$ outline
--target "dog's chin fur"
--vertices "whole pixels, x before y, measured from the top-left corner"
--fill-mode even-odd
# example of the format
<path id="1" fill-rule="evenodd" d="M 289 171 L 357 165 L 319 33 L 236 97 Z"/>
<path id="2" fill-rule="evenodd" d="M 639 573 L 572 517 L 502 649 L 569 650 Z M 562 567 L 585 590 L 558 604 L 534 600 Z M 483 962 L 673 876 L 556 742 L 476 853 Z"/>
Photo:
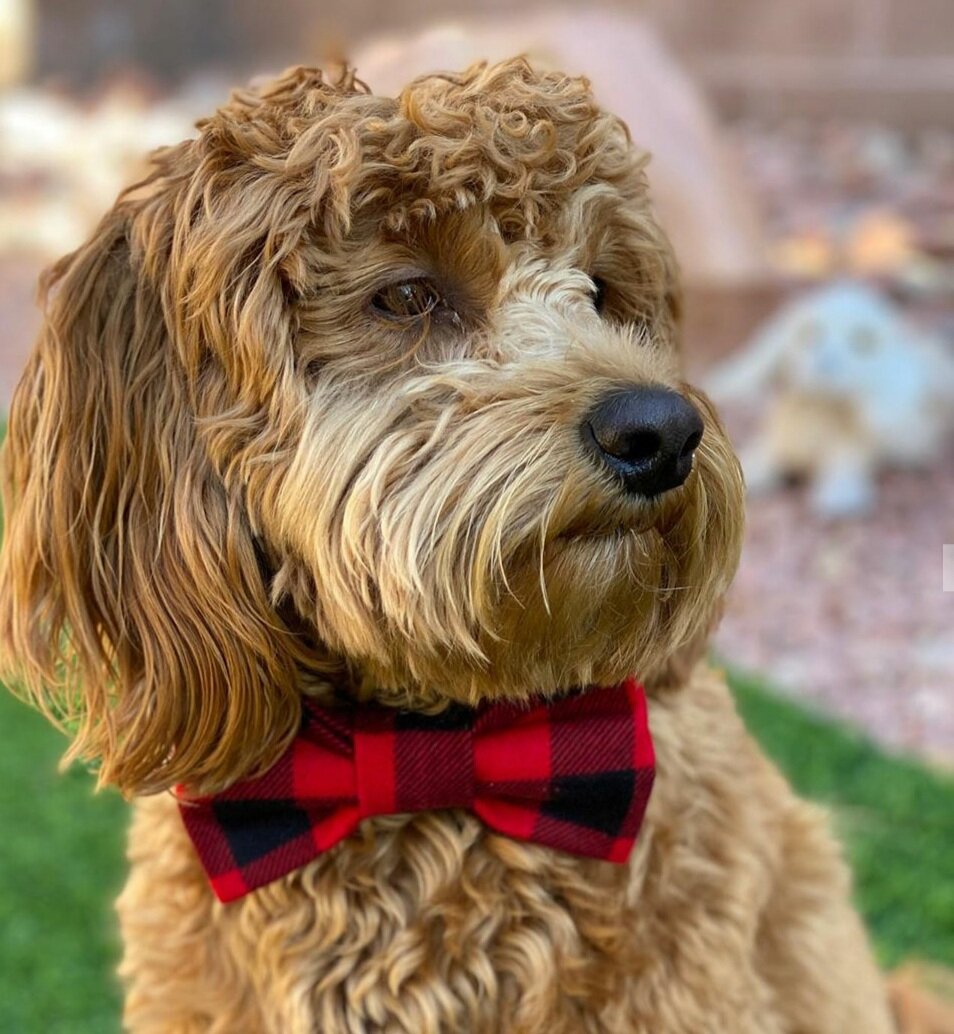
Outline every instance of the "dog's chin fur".
<path id="1" fill-rule="evenodd" d="M 597 108 L 585 82 L 513 62 L 415 81 L 396 99 L 374 97 L 349 73 L 331 84 L 316 70 L 296 69 L 257 92 L 243 92 L 199 126 L 198 138 L 157 153 L 152 175 L 119 200 L 88 242 L 47 274 L 45 324 L 12 406 L 6 449 L 5 539 L 0 567 L 0 640 L 27 696 L 74 735 L 73 753 L 98 761 L 100 778 L 134 795 L 158 792 L 182 780 L 198 792 L 215 790 L 271 765 L 299 728 L 302 693 L 370 697 L 412 708 L 560 692 L 638 674 L 651 689 L 661 782 L 631 868 L 613 868 L 485 835 L 473 820 L 454 813 L 378 821 L 309 867 L 226 910 L 214 905 L 168 798 L 140 804 L 123 904 L 130 1025 L 139 1031 L 611 1031 L 864 1034 L 886 1032 L 867 949 L 847 902 L 843 872 L 816 818 L 806 818 L 742 732 L 722 683 L 691 674 L 737 563 L 743 518 L 740 470 L 710 404 L 682 380 L 677 345 L 679 295 L 672 253 L 652 214 L 642 165 L 621 122 Z M 589 412 L 611 391 L 660 384 L 694 402 L 705 426 L 687 482 L 653 500 L 634 498 L 596 461 L 582 432 Z M 392 284 L 427 281 L 422 314 L 397 318 L 382 301 Z M 764 842 L 774 822 L 793 850 Z M 804 930 L 789 946 L 776 937 L 796 923 Z M 860 1005 L 837 985 L 867 989 Z M 658 692 L 692 683 L 698 694 Z"/>
<path id="2" fill-rule="evenodd" d="M 502 430 L 478 410 L 470 429 L 465 416 L 432 449 L 384 447 L 359 463 L 357 475 L 339 458 L 349 482 L 342 506 L 324 502 L 313 486 L 324 478 L 319 450 L 300 481 L 294 464 L 285 485 L 286 499 L 298 492 L 302 517 L 287 522 L 297 540 L 288 554 L 272 591 L 290 596 L 297 614 L 306 615 L 322 641 L 360 670 L 362 685 L 378 695 L 408 706 L 552 693 L 590 684 L 613 684 L 635 671 L 651 682 L 674 654 L 705 631 L 735 565 L 739 546 L 741 484 L 737 468 L 713 415 L 698 396 L 693 397 L 708 416 L 708 434 L 687 484 L 653 502 L 628 500 L 620 487 L 589 466 L 577 442 L 576 414 L 586 409 L 571 396 L 585 372 L 564 360 L 560 390 L 551 401 L 539 398 L 539 428 L 525 412 L 525 396 L 515 395 L 512 417 Z M 375 500 L 371 484 L 389 481 L 389 491 Z M 392 476 L 410 454 L 414 469 Z M 574 416 L 560 428 L 558 406 Z M 433 435 L 417 421 L 411 434 Z M 507 415 L 498 401 L 494 418 L 499 422 Z"/>

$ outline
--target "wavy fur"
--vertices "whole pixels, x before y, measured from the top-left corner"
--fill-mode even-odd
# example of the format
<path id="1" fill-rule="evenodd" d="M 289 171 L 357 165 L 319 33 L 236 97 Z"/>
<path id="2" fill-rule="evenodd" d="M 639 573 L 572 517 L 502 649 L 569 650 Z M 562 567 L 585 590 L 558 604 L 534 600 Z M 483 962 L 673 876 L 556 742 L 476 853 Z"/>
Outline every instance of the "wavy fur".
<path id="1" fill-rule="evenodd" d="M 513 61 L 415 81 L 396 99 L 374 97 L 349 71 L 332 83 L 315 70 L 297 68 L 258 92 L 241 92 L 200 126 L 198 138 L 156 154 L 152 176 L 122 196 L 88 243 L 48 274 L 45 324 L 12 408 L 6 452 L 7 531 L 0 568 L 0 638 L 29 698 L 74 734 L 72 752 L 100 763 L 100 779 L 142 796 L 184 780 L 201 790 L 221 787 L 270 763 L 295 731 L 301 693 L 367 697 L 417 708 L 561 690 L 639 672 L 651 688 L 661 781 L 633 865 L 617 869 L 498 839 L 459 813 L 376 820 L 324 859 L 226 909 L 213 903 L 167 796 L 140 799 L 131 838 L 132 876 L 119 906 L 126 940 L 127 1023 L 133 1031 L 605 1031 L 863 1032 L 887 1031 L 877 977 L 847 898 L 845 872 L 816 815 L 796 801 L 742 732 L 722 683 L 695 666 L 737 563 L 743 525 L 739 467 L 709 402 L 682 381 L 677 338 L 679 295 L 673 256 L 650 211 L 641 156 L 621 123 L 596 107 L 585 82 Z M 705 436 L 686 484 L 652 502 L 626 497 L 583 449 L 579 427 L 596 400 L 617 387 L 654 383 L 685 393 L 705 417 Z M 371 300 L 387 283 L 426 275 L 446 301 L 420 322 L 383 319 Z M 601 316 L 591 301 L 596 279 L 605 284 Z"/>

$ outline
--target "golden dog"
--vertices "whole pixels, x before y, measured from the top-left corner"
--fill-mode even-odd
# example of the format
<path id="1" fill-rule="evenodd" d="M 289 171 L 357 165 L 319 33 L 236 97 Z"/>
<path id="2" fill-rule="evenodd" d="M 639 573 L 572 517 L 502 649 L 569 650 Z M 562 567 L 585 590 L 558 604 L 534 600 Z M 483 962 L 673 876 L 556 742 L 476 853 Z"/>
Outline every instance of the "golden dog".
<path id="1" fill-rule="evenodd" d="M 137 796 L 130 844 L 131 876 L 120 901 L 127 1028 L 139 1032 L 407 1032 L 721 1034 L 884 1034 L 891 1028 L 880 979 L 849 897 L 849 877 L 821 813 L 798 800 L 745 732 L 722 678 L 699 661 L 740 552 L 743 481 L 709 403 L 683 382 L 676 344 L 680 296 L 672 253 L 650 210 L 641 157 L 620 121 L 598 109 L 585 82 L 514 61 L 416 80 L 395 99 L 375 97 L 349 72 L 335 82 L 298 68 L 257 92 L 242 92 L 200 126 L 199 138 L 157 153 L 152 176 L 120 199 L 87 244 L 55 266 L 47 280 L 46 322 L 12 408 L 7 449 L 7 528 L 0 587 L 2 640 L 33 701 L 75 735 L 73 754 L 99 760 L 99 779 Z M 181 780 L 207 793 L 269 768 L 297 732 L 303 693 L 425 710 L 616 683 L 635 671 L 646 686 L 658 762 L 657 787 L 630 863 L 618 866 L 495 835 L 462 810 L 382 817 L 303 868 L 227 906 L 213 899 L 168 788 Z"/>

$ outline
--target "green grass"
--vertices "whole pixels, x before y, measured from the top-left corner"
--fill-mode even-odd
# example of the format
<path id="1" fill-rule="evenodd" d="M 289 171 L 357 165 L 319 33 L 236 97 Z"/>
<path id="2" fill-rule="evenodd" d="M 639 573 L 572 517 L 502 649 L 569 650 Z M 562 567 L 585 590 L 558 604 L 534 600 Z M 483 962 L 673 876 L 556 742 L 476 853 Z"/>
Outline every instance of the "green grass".
<path id="1" fill-rule="evenodd" d="M 111 903 L 122 882 L 125 805 L 117 794 L 105 792 L 93 797 L 93 779 L 77 765 L 62 775 L 56 767 L 66 741 L 39 716 L 0 688 L 0 838 L 0 1030 L 6 1034 L 107 1034 L 118 1029 L 119 992 L 111 975 L 118 956 L 118 941 Z"/>
<path id="2" fill-rule="evenodd" d="M 122 845 L 126 807 L 114 793 L 92 794 L 92 779 L 77 767 L 62 776 L 55 767 L 65 742 L 31 711 L 0 690 L 0 830 L 0 1031 L 4 1034 L 110 1034 L 118 1029 L 119 995 L 111 974 L 119 955 L 111 902 L 122 880 Z M 912 956 L 954 965 L 954 782 L 910 762 L 888 757 L 848 730 L 806 712 L 766 691 L 756 680 L 735 677 L 738 700 L 751 728 L 802 793 L 832 805 L 856 869 L 859 900 L 873 931 L 881 960 L 887 965 Z"/>
<path id="3" fill-rule="evenodd" d="M 905 958 L 916 957 L 954 966 L 954 778 L 907 760 L 884 754 L 854 730 L 809 712 L 767 691 L 758 680 L 736 675 L 732 679 L 738 702 L 748 725 L 802 795 L 829 804 L 855 870 L 858 903 L 866 917 L 882 963 L 888 967 Z"/>

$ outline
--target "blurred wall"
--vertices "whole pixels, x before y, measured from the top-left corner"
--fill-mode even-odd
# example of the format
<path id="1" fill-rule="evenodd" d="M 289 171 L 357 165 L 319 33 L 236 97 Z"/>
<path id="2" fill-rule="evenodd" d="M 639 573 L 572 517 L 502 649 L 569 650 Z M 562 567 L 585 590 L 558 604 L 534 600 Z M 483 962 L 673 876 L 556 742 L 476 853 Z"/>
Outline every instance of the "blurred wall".
<path id="1" fill-rule="evenodd" d="M 901 124 L 954 125 L 954 0 L 635 0 L 603 0 L 605 6 L 645 11 L 726 114 L 832 114 L 892 121 Z M 307 0 L 164 0 L 160 3 L 123 0 L 33 0 L 38 18 L 36 69 L 39 78 L 57 78 L 69 85 L 92 85 L 104 74 L 143 62 L 159 80 L 171 81 L 209 62 L 242 76 L 294 61 L 320 60 L 330 52 L 346 53 L 354 41 L 370 33 L 411 29 L 438 18 L 478 11 L 469 0 Z M 478 9 L 487 14 L 542 6 L 532 0 L 483 0 Z M 592 7 L 580 2 L 563 6 Z"/>
<path id="2" fill-rule="evenodd" d="M 39 25 L 37 67 L 39 78 L 53 77 L 71 86 L 91 86 L 106 72 L 127 70 L 130 66 L 145 66 L 160 80 L 176 81 L 202 67 L 227 68 L 247 75 L 275 69 L 289 62 L 319 61 L 330 52 L 337 54 L 368 33 L 419 26 L 448 15 L 473 13 L 473 3 L 461 0 L 261 0 L 39 0 L 34 0 Z M 500 13 L 521 5 L 521 0 L 485 0 L 480 10 Z"/>
<path id="3" fill-rule="evenodd" d="M 950 0 L 659 0 L 644 0 L 643 6 L 726 114 L 798 114 L 871 118 L 906 125 L 954 125 L 954 3 Z"/>

